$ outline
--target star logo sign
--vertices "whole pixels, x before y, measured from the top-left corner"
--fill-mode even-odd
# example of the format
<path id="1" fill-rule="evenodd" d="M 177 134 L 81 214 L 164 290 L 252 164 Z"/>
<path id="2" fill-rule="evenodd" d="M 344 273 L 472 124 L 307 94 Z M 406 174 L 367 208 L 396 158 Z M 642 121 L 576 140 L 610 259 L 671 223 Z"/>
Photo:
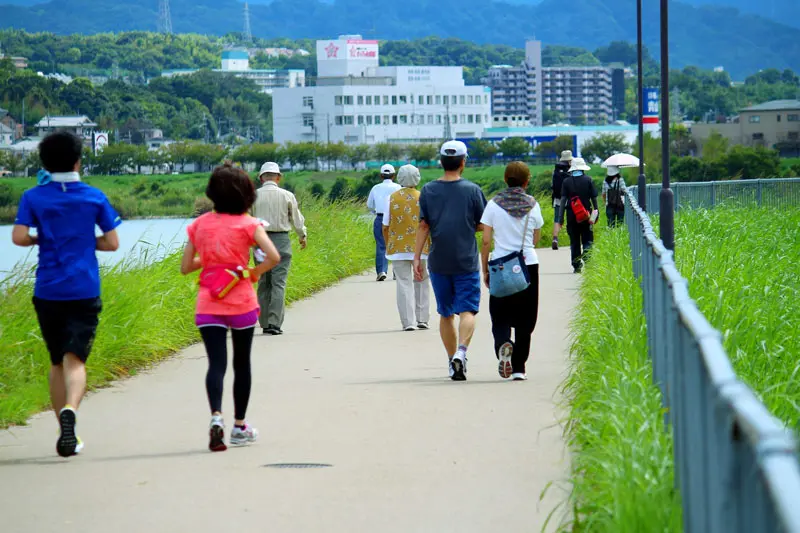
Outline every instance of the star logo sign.
<path id="1" fill-rule="evenodd" d="M 336 58 L 338 54 L 339 47 L 337 47 L 332 41 L 326 48 L 325 46 L 325 50 L 327 54 L 327 58 Z"/>

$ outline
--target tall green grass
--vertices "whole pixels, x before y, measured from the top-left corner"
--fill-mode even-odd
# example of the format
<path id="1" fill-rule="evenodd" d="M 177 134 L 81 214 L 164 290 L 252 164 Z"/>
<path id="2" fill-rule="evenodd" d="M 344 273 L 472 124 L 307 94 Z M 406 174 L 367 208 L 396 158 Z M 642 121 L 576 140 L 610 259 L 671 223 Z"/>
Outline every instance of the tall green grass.
<path id="1" fill-rule="evenodd" d="M 672 441 L 664 428 L 658 391 L 651 383 L 651 365 L 648 358 L 641 289 L 632 276 L 628 237 L 624 229 L 603 232 L 593 250 L 590 266 L 584 271 L 577 315 L 573 323 L 572 370 L 563 388 L 570 408 L 567 435 L 572 452 L 572 493 L 570 501 L 574 510 L 573 531 L 645 532 L 680 531 L 680 498 L 673 490 Z M 798 259 L 800 213 L 765 209 L 732 209 L 720 207 L 714 210 L 688 210 L 679 212 L 676 222 L 676 259 L 678 269 L 689 282 L 689 292 L 712 325 L 723 333 L 723 343 L 738 375 L 754 389 L 770 411 L 796 430 L 800 429 L 800 345 L 796 342 L 800 324 L 800 263 Z"/>
<path id="2" fill-rule="evenodd" d="M 751 386 L 770 411 L 796 431 L 800 431 L 800 298 L 800 211 L 765 209 L 738 209 L 718 208 L 713 210 L 687 210 L 679 213 L 676 222 L 676 263 L 680 272 L 689 282 L 689 289 L 699 308 L 713 326 L 722 332 L 724 346 L 740 378 Z"/>
<path id="3" fill-rule="evenodd" d="M 642 307 L 642 292 L 633 276 L 627 233 L 624 228 L 600 232 L 581 281 L 577 313 L 571 325 L 572 338 L 569 376 L 562 387 L 568 407 L 568 422 L 565 434 L 571 452 L 571 477 L 572 491 L 569 502 L 572 514 L 568 527 L 572 531 L 599 533 L 681 532 L 681 513 L 679 496 L 673 491 L 672 438 L 664 429 L 659 393 L 651 381 L 651 368 L 647 353 L 645 322 Z"/>
<path id="4" fill-rule="evenodd" d="M 104 306 L 97 337 L 87 368 L 90 388 L 96 388 L 164 359 L 182 348 L 199 340 L 199 335 L 194 325 L 194 309 L 196 290 L 196 276 L 182 276 L 179 271 L 180 254 L 176 253 L 159 262 L 146 265 L 146 258 L 126 262 L 102 271 L 102 294 Z M 47 407 L 49 403 L 47 380 L 49 357 L 43 344 L 31 302 L 32 288 L 28 271 L 19 273 L 0 298 L 0 427 L 24 423 L 30 415 Z M 326 204 L 306 201 L 304 209 L 309 230 L 309 247 L 303 251 L 296 247 L 288 282 L 288 300 L 297 301 L 347 276 L 361 272 L 371 263 L 374 252 L 370 225 L 360 218 L 362 212 L 350 203 Z"/>

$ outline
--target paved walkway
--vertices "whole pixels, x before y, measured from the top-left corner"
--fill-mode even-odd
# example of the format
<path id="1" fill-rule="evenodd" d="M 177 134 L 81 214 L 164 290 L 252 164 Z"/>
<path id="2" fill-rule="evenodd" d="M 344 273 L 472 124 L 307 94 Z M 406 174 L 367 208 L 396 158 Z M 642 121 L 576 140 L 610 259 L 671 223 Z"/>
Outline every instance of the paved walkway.
<path id="1" fill-rule="evenodd" d="M 283 532 L 537 532 L 564 494 L 567 460 L 555 412 L 556 391 L 565 371 L 567 325 L 577 279 L 570 272 L 568 251 L 553 252 L 542 250 L 541 309 L 527 382 L 501 382 L 497 376 L 487 312 L 482 315 L 469 356 L 469 381 L 457 384 L 447 379 L 446 359 L 436 331 L 399 332 L 392 282 L 376 284 L 371 276 L 354 277 L 290 309 L 284 337 L 256 337 L 254 349 L 254 381 L 249 418 L 262 432 L 258 444 L 213 455 L 207 451 L 207 406 L 203 382 L 207 364 L 202 346 L 195 346 L 149 372 L 92 395 L 82 404 L 79 429 L 87 448 L 81 456 L 65 461 L 54 455 L 57 422 L 49 412 L 35 417 L 27 427 L 0 432 L 0 511 L 3 533 L 101 533 L 257 531 Z M 295 469 L 264 467 L 276 463 L 326 463 L 332 467 Z M 231 413 L 230 370 L 226 382 L 226 410 Z M 551 481 L 556 483 L 540 503 L 540 494 Z"/>

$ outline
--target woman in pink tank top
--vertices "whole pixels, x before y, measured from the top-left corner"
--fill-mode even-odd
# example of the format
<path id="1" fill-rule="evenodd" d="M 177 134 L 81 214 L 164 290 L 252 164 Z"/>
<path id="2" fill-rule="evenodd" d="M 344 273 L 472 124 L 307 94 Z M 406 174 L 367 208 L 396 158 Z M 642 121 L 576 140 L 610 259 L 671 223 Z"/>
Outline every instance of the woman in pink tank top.
<path id="1" fill-rule="evenodd" d="M 259 309 L 254 285 L 261 276 L 280 262 L 280 256 L 260 222 L 247 214 L 256 199 L 255 188 L 247 173 L 227 163 L 214 169 L 205 192 L 214 205 L 214 211 L 201 216 L 191 223 L 187 229 L 189 240 L 185 248 L 180 271 L 185 274 L 202 269 L 196 309 L 196 322 L 206 348 L 209 362 L 206 385 L 211 411 L 210 437 L 209 450 L 222 452 L 226 449 L 222 411 L 223 382 L 227 364 L 227 331 L 232 331 L 234 380 L 233 390 L 235 411 L 234 427 L 230 436 L 230 445 L 243 445 L 256 441 L 259 432 L 245 421 L 252 380 L 250 359 L 254 330 L 258 322 Z M 266 255 L 266 259 L 255 268 L 249 268 L 250 249 L 257 245 Z"/>

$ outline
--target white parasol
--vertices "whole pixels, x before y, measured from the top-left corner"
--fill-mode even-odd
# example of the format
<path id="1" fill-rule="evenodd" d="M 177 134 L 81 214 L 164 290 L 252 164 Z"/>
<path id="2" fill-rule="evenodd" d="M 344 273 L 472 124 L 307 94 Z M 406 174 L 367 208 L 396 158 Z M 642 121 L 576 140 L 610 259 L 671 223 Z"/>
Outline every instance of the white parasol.
<path id="1" fill-rule="evenodd" d="M 601 166 L 604 168 L 611 166 L 622 168 L 639 167 L 640 161 L 635 155 L 621 153 L 613 155 L 603 162 Z"/>

